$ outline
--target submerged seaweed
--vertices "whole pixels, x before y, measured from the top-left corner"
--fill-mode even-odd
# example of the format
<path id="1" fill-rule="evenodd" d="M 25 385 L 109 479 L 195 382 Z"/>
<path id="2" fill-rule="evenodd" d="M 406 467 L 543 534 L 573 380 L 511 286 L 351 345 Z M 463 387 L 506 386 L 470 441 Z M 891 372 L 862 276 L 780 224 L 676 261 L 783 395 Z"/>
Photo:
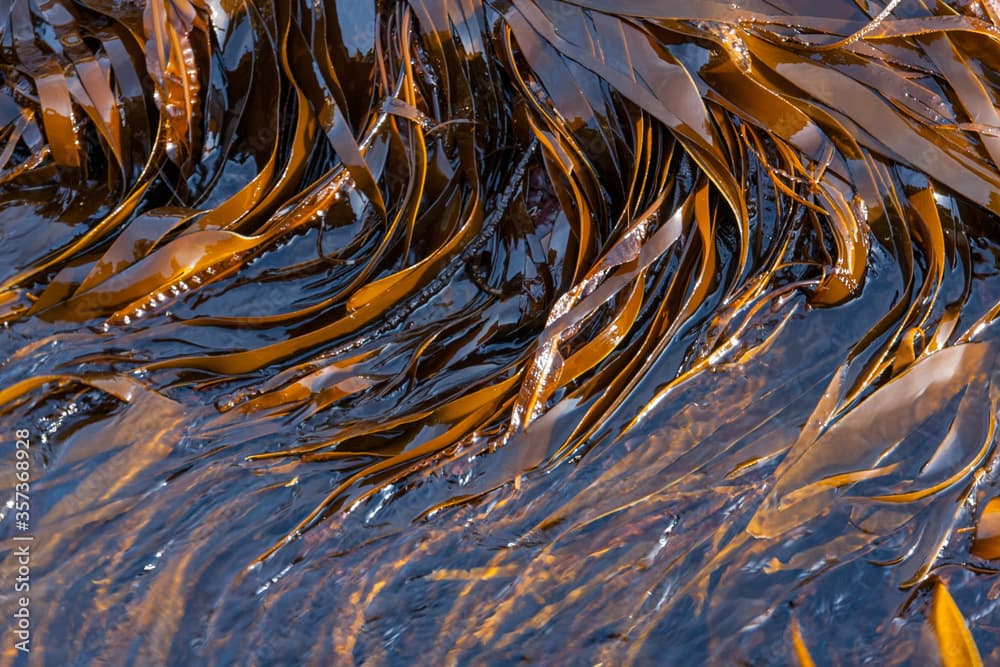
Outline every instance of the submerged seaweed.
<path id="1" fill-rule="evenodd" d="M 242 0 L 0 0 L 0 291 L 0 434 L 27 428 L 32 440 L 33 664 L 185 664 L 474 663 L 711 664 L 1000 663 L 996 527 L 1000 285 L 1000 16 L 995 2 L 854 1 L 472 0 Z M 6 466 L 1 488 L 14 489 L 14 466 Z M 19 656 L 5 643 L 4 664 Z"/>

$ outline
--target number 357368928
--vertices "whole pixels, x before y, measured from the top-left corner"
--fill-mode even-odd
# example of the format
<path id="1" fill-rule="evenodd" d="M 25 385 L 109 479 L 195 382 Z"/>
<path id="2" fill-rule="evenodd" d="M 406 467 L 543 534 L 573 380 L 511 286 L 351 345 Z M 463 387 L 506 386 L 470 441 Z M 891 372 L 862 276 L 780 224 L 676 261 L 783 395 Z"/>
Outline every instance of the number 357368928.
<path id="1" fill-rule="evenodd" d="M 20 526 L 30 521 L 30 478 L 31 458 L 29 434 L 28 429 L 19 429 L 14 432 L 16 437 L 15 460 L 15 520 Z"/>

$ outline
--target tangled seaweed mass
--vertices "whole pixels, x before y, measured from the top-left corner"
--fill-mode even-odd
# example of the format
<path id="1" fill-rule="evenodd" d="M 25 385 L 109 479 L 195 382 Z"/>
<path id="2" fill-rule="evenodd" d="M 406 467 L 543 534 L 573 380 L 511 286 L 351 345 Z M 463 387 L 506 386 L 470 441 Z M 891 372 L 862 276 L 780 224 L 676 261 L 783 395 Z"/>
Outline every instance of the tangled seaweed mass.
<path id="1" fill-rule="evenodd" d="M 0 0 L 0 439 L 27 431 L 31 445 L 31 654 L 24 654 L 5 631 L 2 664 L 516 664 L 1000 664 L 1000 511 L 996 422 L 1000 411 L 1000 6 L 995 1 L 843 0 L 184 0 Z M 13 444 L 3 446 L 3 628 L 13 627 L 15 552 Z"/>

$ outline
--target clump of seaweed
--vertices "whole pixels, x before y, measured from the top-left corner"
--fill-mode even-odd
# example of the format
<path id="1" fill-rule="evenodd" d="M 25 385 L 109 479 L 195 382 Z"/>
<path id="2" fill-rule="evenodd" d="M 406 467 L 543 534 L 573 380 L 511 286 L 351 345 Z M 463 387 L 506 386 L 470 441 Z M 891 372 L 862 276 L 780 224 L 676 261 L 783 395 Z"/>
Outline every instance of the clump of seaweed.
<path id="1" fill-rule="evenodd" d="M 146 661 L 225 660 L 232 650 L 256 650 L 264 662 L 333 651 L 361 662 L 542 659 L 647 663 L 670 646 L 680 663 L 833 659 L 905 663 L 935 637 L 944 664 L 971 664 L 1000 650 L 989 616 L 996 589 L 988 510 L 974 542 L 976 516 L 995 491 L 1000 239 L 1000 35 L 994 3 L 536 0 L 265 1 L 165 0 L 0 0 L 0 164 L 0 231 L 5 237 L 0 313 L 4 326 L 0 418 L 12 429 L 28 423 L 46 443 L 37 564 L 53 606 L 90 607 L 63 632 L 56 609 L 40 613 L 39 626 L 67 641 L 43 648 L 50 661 L 82 654 Z M 269 645 L 256 630 L 276 627 L 270 609 L 297 609 L 304 598 L 318 617 Z M 121 635 L 121 627 L 144 627 L 152 641 Z M 958 606 L 978 610 L 970 630 Z M 178 639 L 196 624 L 198 646 Z M 832 620 L 846 628 L 822 639 Z"/>

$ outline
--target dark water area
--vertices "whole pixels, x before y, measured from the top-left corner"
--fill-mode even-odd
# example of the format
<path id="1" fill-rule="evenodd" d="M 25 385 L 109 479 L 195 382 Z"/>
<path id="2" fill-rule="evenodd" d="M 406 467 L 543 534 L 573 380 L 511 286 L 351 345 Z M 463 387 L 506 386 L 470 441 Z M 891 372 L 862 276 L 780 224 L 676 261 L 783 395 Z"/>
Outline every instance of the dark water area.
<path id="1" fill-rule="evenodd" d="M 855 1 L 353 0 L 0 0 L 0 499 L 0 663 L 7 665 L 626 665 L 1000 665 L 1000 490 L 997 425 L 1000 409 L 1000 9 L 995 2 Z"/>

